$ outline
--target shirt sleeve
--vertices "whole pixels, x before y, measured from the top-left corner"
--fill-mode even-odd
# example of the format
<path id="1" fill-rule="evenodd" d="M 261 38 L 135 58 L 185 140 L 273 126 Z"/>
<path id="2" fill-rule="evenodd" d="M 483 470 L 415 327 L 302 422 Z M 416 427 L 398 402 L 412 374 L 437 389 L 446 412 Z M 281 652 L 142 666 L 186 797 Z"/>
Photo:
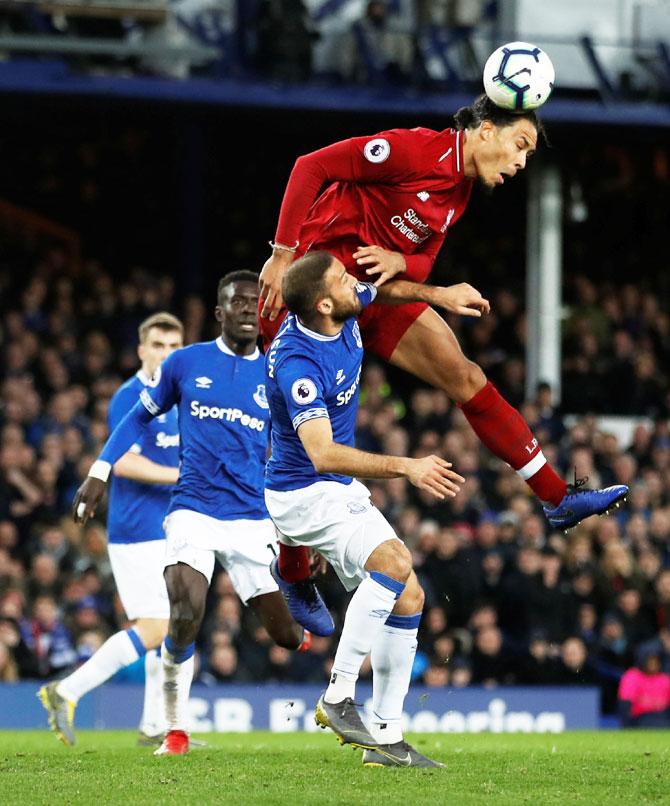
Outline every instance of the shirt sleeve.
<path id="1" fill-rule="evenodd" d="M 108 426 L 110 435 L 125 416 L 133 407 L 137 402 L 139 397 L 139 393 L 135 387 L 119 389 L 111 400 L 108 411 Z M 137 454 L 142 454 L 142 439 L 140 438 L 137 442 L 130 446 L 129 450 Z"/>
<path id="2" fill-rule="evenodd" d="M 153 417 L 168 411 L 175 405 L 179 403 L 180 397 L 180 390 L 179 386 L 180 370 L 179 351 L 175 351 L 162 364 L 159 382 L 153 387 L 144 387 L 138 398 L 149 414 Z"/>
<path id="3" fill-rule="evenodd" d="M 286 404 L 288 415 L 295 431 L 303 423 L 311 419 L 324 418 L 329 418 L 321 374 L 317 365 L 311 360 L 297 356 L 288 358 L 278 366 L 276 373 L 276 382 Z"/>
<path id="4" fill-rule="evenodd" d="M 424 283 L 430 275 L 437 255 L 445 239 L 445 235 L 441 233 L 435 233 L 430 237 L 419 248 L 416 252 L 410 255 L 405 255 L 406 271 L 402 278 L 411 281 L 419 283 Z"/>
<path id="5" fill-rule="evenodd" d="M 358 282 L 356 285 L 356 292 L 364 310 L 371 302 L 373 302 L 377 295 L 377 289 L 373 283 L 365 282 Z"/>
<path id="6" fill-rule="evenodd" d="M 99 459 L 113 465 L 135 444 L 140 440 L 144 427 L 155 416 L 149 412 L 140 399 L 136 404 L 123 418 L 111 433 L 100 454 Z"/>
<path id="7" fill-rule="evenodd" d="M 104 446 L 99 458 L 113 465 L 129 450 L 140 443 L 144 428 L 154 417 L 171 409 L 178 401 L 178 355 L 174 353 L 162 363 L 160 380 L 155 387 L 145 388 L 139 393 L 139 398 L 135 404 L 116 425 Z"/>
<path id="8" fill-rule="evenodd" d="M 290 176 L 281 206 L 275 242 L 291 246 L 298 242 L 300 229 L 310 208 L 324 185 L 337 181 L 344 181 L 360 183 L 375 183 L 396 182 L 414 176 L 421 166 L 421 149 L 424 139 L 419 133 L 412 130 L 394 129 L 370 136 L 353 138 L 339 142 L 298 158 Z"/>

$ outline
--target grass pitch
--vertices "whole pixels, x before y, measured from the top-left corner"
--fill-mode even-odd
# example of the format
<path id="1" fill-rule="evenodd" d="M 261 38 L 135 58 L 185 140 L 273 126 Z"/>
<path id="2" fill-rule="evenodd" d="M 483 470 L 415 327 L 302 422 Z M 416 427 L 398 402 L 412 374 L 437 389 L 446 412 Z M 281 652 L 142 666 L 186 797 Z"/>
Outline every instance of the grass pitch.
<path id="1" fill-rule="evenodd" d="M 0 732 L 0 804 L 199 804 L 402 804 L 406 806 L 429 804 L 662 803 L 670 803 L 670 732 L 589 732 L 554 735 L 424 734 L 412 737 L 418 749 L 448 764 L 446 769 L 425 770 L 362 768 L 361 753 L 338 745 L 332 734 L 212 734 L 205 737 L 210 745 L 183 757 L 155 758 L 150 749 L 135 747 L 136 734 L 130 732 L 80 731 L 75 748 L 64 747 L 47 731 Z"/>

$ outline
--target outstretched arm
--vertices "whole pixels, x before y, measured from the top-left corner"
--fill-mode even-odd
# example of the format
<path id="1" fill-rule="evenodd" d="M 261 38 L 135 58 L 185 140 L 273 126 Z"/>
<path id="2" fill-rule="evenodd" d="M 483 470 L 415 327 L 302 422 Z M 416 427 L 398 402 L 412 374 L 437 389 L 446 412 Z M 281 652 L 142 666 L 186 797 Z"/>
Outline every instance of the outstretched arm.
<path id="1" fill-rule="evenodd" d="M 393 305 L 414 302 L 424 302 L 429 304 L 463 316 L 479 317 L 490 312 L 490 303 L 473 287 L 467 283 L 462 283 L 445 287 L 427 285 L 404 280 L 394 280 L 378 287 L 377 302 Z"/>
<path id="2" fill-rule="evenodd" d="M 297 433 L 310 460 L 318 473 L 336 473 L 367 478 L 406 478 L 415 486 L 430 493 L 440 499 L 454 497 L 460 489 L 457 483 L 466 481 L 451 468 L 451 464 L 436 456 L 432 456 L 416 459 L 369 453 L 334 442 L 330 420 L 326 417 L 307 420 L 298 427 Z"/>

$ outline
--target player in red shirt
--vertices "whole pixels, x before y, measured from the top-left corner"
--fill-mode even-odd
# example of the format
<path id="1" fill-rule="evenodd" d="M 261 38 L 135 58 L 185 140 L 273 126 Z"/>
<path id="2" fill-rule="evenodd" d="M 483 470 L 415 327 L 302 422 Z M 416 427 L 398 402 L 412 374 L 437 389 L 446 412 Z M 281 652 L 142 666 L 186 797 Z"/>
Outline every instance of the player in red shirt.
<path id="1" fill-rule="evenodd" d="M 520 413 L 504 400 L 479 366 L 465 357 L 452 330 L 430 304 L 464 315 L 479 316 L 489 312 L 489 302 L 467 283 L 446 288 L 424 285 L 449 229 L 465 211 L 475 179 L 492 189 L 525 168 L 528 157 L 534 153 L 542 127 L 533 111 L 514 113 L 495 106 L 484 94 L 455 114 L 456 127 L 437 132 L 424 128 L 387 130 L 371 137 L 355 137 L 298 158 L 289 179 L 281 208 L 272 254 L 261 271 L 261 330 L 267 346 L 285 316 L 281 293 L 281 278 L 293 259 L 311 250 L 326 250 L 340 259 L 351 273 L 380 287 L 377 300 L 358 319 L 365 348 L 448 394 L 456 402 L 483 443 L 518 472 L 545 505 L 545 513 L 553 527 L 568 529 L 589 515 L 603 513 L 626 495 L 628 489 L 623 485 L 595 491 L 581 489 L 583 480 L 568 486 L 548 464 L 537 441 Z M 306 554 L 281 546 L 279 570 L 287 582 L 299 581 L 307 574 Z"/>

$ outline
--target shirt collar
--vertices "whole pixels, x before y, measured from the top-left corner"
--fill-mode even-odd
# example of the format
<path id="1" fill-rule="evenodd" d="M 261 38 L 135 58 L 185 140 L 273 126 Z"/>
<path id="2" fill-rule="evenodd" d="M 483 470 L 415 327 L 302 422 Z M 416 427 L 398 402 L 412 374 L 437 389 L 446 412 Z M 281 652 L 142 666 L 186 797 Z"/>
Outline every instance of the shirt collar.
<path id="1" fill-rule="evenodd" d="M 160 365 L 156 370 L 153 377 L 149 377 L 142 368 L 136 372 L 136 376 L 141 382 L 145 386 L 152 387 L 156 387 L 160 381 L 161 375 L 161 370 Z"/>
<path id="2" fill-rule="evenodd" d="M 253 353 L 249 355 L 241 356 L 235 353 L 228 347 L 220 335 L 216 340 L 216 345 L 223 353 L 237 358 L 241 358 L 252 361 L 257 359 L 260 355 L 258 347 L 256 347 Z"/>
<path id="3" fill-rule="evenodd" d="M 295 316 L 296 327 L 302 332 L 313 339 L 320 341 L 333 341 L 339 338 L 342 332 L 342 329 L 336 334 L 331 336 L 319 333 L 311 330 L 301 323 L 297 316 Z"/>

